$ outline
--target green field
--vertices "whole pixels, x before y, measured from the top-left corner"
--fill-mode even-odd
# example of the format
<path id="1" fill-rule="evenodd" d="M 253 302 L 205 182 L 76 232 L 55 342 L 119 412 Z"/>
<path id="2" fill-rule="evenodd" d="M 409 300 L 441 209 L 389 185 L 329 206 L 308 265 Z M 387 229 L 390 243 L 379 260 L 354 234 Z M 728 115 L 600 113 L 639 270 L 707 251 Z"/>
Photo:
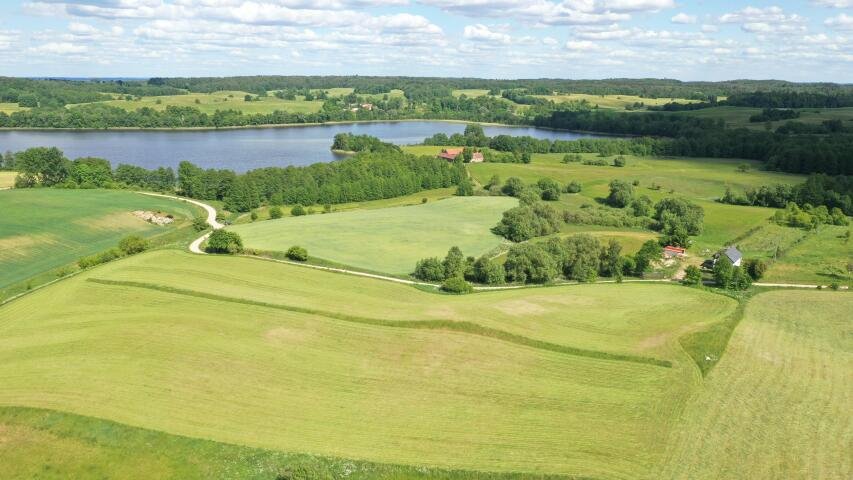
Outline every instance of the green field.
<path id="1" fill-rule="evenodd" d="M 456 197 L 419 205 L 303 216 L 238 225 L 230 228 L 241 235 L 247 247 L 270 251 L 284 251 L 295 244 L 307 248 L 311 256 L 359 268 L 395 274 L 410 274 L 419 259 L 430 256 L 444 256 L 451 246 L 459 246 L 466 255 L 479 256 L 502 244 L 502 239 L 488 230 L 500 221 L 502 212 L 517 204 L 514 199 L 505 197 Z"/>
<path id="2" fill-rule="evenodd" d="M 853 311 L 853 295 L 811 291 L 777 291 L 759 294 L 749 302 L 744 319 L 733 335 L 726 354 L 705 382 L 692 395 L 670 444 L 668 460 L 658 478 L 703 479 L 737 478 L 796 479 L 849 479 L 853 474 L 853 425 L 850 418 L 853 390 L 849 375 L 853 368 L 853 338 L 850 334 L 850 318 Z"/>
<path id="3" fill-rule="evenodd" d="M 679 336 L 723 320 L 734 311 L 736 302 L 726 297 L 672 285 L 588 285 L 480 293 L 463 297 L 437 295 L 395 284 L 245 258 L 202 256 L 163 250 L 127 258 L 86 272 L 4 306 L 0 318 L 0 405 L 47 408 L 174 434 L 260 448 L 380 462 L 487 471 L 559 473 L 598 478 L 652 478 L 664 459 L 674 420 L 699 383 L 698 370 L 677 342 Z M 672 367 L 644 363 L 643 357 L 667 361 Z M 42 448 L 51 450 L 49 437 Z"/>
<path id="4" fill-rule="evenodd" d="M 703 118 L 720 119 L 724 120 L 728 128 L 751 128 L 765 130 L 767 123 L 774 129 L 790 121 L 802 122 L 809 124 L 819 124 L 826 120 L 841 119 L 848 128 L 853 121 L 853 107 L 824 109 L 809 108 L 805 109 L 796 109 L 802 114 L 799 118 L 788 120 L 783 120 L 772 122 L 748 122 L 750 116 L 761 113 L 762 109 L 745 107 L 722 106 L 685 112 L 680 112 L 676 114 L 693 116 Z"/>
<path id="5" fill-rule="evenodd" d="M 459 97 L 464 95 L 470 98 L 475 98 L 489 95 L 489 89 L 457 89 L 452 91 L 452 95 L 455 97 Z"/>
<path id="6" fill-rule="evenodd" d="M 624 168 L 584 165 L 577 163 L 562 164 L 562 154 L 536 154 L 531 164 L 517 164 L 483 163 L 469 166 L 470 173 L 481 183 L 487 182 L 494 174 L 504 180 L 515 175 L 530 184 L 544 177 L 549 177 L 564 183 L 574 180 L 582 184 L 583 190 L 578 195 L 564 195 L 559 204 L 565 208 L 577 208 L 583 203 L 593 204 L 607 196 L 609 182 L 615 178 L 630 182 L 639 181 L 639 185 L 635 187 L 635 195 L 646 195 L 655 201 L 668 196 L 683 196 L 695 201 L 705 209 L 705 230 L 695 241 L 694 250 L 701 252 L 706 249 L 715 250 L 765 222 L 773 213 L 773 209 L 727 205 L 716 202 L 728 186 L 737 192 L 762 185 L 785 184 L 795 184 L 804 181 L 802 176 L 763 171 L 756 169 L 741 173 L 737 167 L 742 163 L 750 163 L 756 168 L 758 163 L 736 160 L 634 157 L 626 156 L 627 164 Z M 651 190 L 652 184 L 658 185 L 660 190 Z M 597 158 L 592 154 L 585 154 L 584 158 Z M 418 147 L 425 152 L 426 147 Z"/>
<path id="7" fill-rule="evenodd" d="M 0 171 L 0 188 L 10 188 L 14 186 L 16 175 L 17 177 L 17 172 Z"/>
<path id="8" fill-rule="evenodd" d="M 15 283 L 73 262 L 81 257 L 102 251 L 115 246 L 120 238 L 131 233 L 149 236 L 166 234 L 187 225 L 197 209 L 185 203 L 123 191 L 40 189 L 14 189 L 0 192 L 0 298 L 4 288 Z M 156 226 L 131 215 L 134 210 L 162 211 L 173 214 L 177 221 L 171 226 Z"/>
<path id="9" fill-rule="evenodd" d="M 784 282 L 829 285 L 833 283 L 853 286 L 853 274 L 849 270 L 853 264 L 853 242 L 845 235 L 850 231 L 850 227 L 831 226 L 821 226 L 817 232 L 804 235 L 801 241 L 783 250 L 782 255 L 768 270 L 762 281 L 771 282 Z"/>
<path id="10" fill-rule="evenodd" d="M 285 100 L 273 96 L 259 97 L 249 103 L 243 99 L 248 92 L 238 91 L 221 91 L 209 93 L 192 93 L 184 95 L 156 96 L 147 97 L 131 100 L 112 100 L 99 103 L 117 107 L 130 111 L 145 107 L 163 111 L 168 106 L 194 107 L 207 114 L 213 114 L 217 110 L 238 110 L 245 114 L 270 113 L 277 110 L 295 113 L 317 113 L 322 107 L 323 101 Z M 74 108 L 75 104 L 67 107 Z"/>
<path id="11" fill-rule="evenodd" d="M 693 100 L 670 98 L 646 98 L 630 95 L 597 95 L 573 93 L 571 94 L 545 95 L 536 95 L 536 97 L 543 98 L 557 103 L 586 101 L 601 108 L 624 110 L 626 106 L 632 105 L 639 102 L 647 106 L 658 106 L 673 102 L 680 103 L 694 103 L 697 101 Z"/>

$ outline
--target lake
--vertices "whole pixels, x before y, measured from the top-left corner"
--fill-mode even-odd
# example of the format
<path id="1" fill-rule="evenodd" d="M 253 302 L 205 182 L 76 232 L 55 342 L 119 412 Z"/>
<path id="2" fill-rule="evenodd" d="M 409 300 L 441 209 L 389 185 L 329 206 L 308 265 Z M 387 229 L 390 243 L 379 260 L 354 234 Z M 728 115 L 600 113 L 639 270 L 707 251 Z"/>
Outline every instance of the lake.
<path id="1" fill-rule="evenodd" d="M 367 134 L 398 145 L 422 143 L 423 139 L 439 132 L 450 134 L 463 132 L 466 124 L 437 121 L 407 121 L 298 126 L 282 128 L 258 128 L 223 130 L 163 131 L 0 131 L 0 152 L 18 151 L 37 146 L 59 147 L 70 159 L 87 156 L 101 157 L 110 160 L 114 166 L 124 162 L 151 169 L 161 166 L 177 167 L 180 161 L 186 160 L 205 168 L 227 168 L 240 172 L 266 166 L 306 165 L 319 162 L 327 162 L 341 157 L 329 151 L 334 136 L 339 133 Z M 485 133 L 490 136 L 502 134 L 532 136 L 537 138 L 569 140 L 597 136 L 592 134 L 548 130 L 532 127 L 484 126 Z"/>

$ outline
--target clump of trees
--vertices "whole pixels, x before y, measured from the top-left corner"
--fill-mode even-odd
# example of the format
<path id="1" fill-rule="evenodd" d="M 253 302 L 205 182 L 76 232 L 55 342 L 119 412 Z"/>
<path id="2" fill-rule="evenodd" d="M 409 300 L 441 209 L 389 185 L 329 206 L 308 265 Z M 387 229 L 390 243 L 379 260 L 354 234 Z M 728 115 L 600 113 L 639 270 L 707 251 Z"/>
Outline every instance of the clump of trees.
<path id="1" fill-rule="evenodd" d="M 784 210 L 777 210 L 771 219 L 776 223 L 780 225 L 798 228 L 811 229 L 815 229 L 821 225 L 826 224 L 844 226 L 849 225 L 849 221 L 847 217 L 839 208 L 835 207 L 830 211 L 825 205 L 814 207 L 807 203 L 802 209 L 796 204 L 790 201 Z"/>
<path id="2" fill-rule="evenodd" d="M 714 267 L 713 272 L 715 282 L 718 287 L 731 290 L 747 290 L 751 285 L 752 279 L 745 268 L 734 266 L 730 260 L 724 255 L 720 255 Z"/>
<path id="3" fill-rule="evenodd" d="M 417 262 L 413 276 L 418 279 L 429 282 L 442 282 L 442 289 L 452 293 L 468 293 L 473 290 L 467 280 L 476 278 L 475 265 L 478 261 L 471 257 L 466 258 L 457 246 L 452 246 L 443 260 L 433 257 L 423 259 Z"/>
<path id="4" fill-rule="evenodd" d="M 304 262 L 308 260 L 308 251 L 304 247 L 296 246 L 292 246 L 286 251 L 285 256 L 290 259 L 296 261 Z"/>
<path id="5" fill-rule="evenodd" d="M 77 262 L 79 268 L 83 269 L 109 262 L 127 256 L 142 253 L 150 247 L 150 243 L 145 239 L 137 235 L 131 235 L 120 239 L 118 246 L 102 252 L 81 258 Z"/>
<path id="6" fill-rule="evenodd" d="M 699 235 L 703 229 L 704 211 L 702 207 L 682 198 L 664 198 L 655 205 L 654 218 L 657 222 L 657 229 L 663 234 L 662 243 L 683 247 L 689 247 L 691 243 L 690 236 Z"/>
<path id="7" fill-rule="evenodd" d="M 819 174 L 811 174 L 805 182 L 797 185 L 789 185 L 761 186 L 756 189 L 748 189 L 741 195 L 733 193 L 729 187 L 720 199 L 721 203 L 740 205 L 748 205 L 779 208 L 786 208 L 789 202 L 793 202 L 802 208 L 807 204 L 814 206 L 825 205 L 828 209 L 839 208 L 845 215 L 853 215 L 853 176 L 838 175 L 834 176 Z"/>
<path id="8" fill-rule="evenodd" d="M 593 282 L 601 275 L 621 279 L 625 271 L 625 261 L 621 254 L 621 245 L 613 239 L 606 245 L 602 245 L 597 238 L 584 234 L 577 234 L 562 240 L 553 238 L 543 243 L 528 243 L 516 245 L 510 248 L 505 264 L 506 276 L 508 281 L 523 283 L 548 283 L 561 276 L 567 279 L 582 282 Z"/>
<path id="9" fill-rule="evenodd" d="M 522 205 L 505 211 L 501 220 L 496 226 L 492 228 L 492 232 L 515 242 L 521 242 L 536 237 L 548 235 L 558 231 L 562 222 L 559 213 L 551 206 L 537 201 L 531 205 Z"/>
<path id="10" fill-rule="evenodd" d="M 393 144 L 381 141 L 379 138 L 368 135 L 357 135 L 349 133 L 340 133 L 335 135 L 331 149 L 335 151 L 352 152 L 374 152 L 393 151 L 400 152 L 400 148 Z"/>
<path id="11" fill-rule="evenodd" d="M 207 244 L 205 249 L 208 253 L 231 254 L 239 253 L 243 251 L 243 243 L 241 237 L 236 232 L 228 231 L 223 229 L 213 230 L 207 241 Z"/>
<path id="12" fill-rule="evenodd" d="M 759 114 L 756 114 L 749 117 L 749 122 L 753 123 L 768 122 L 799 118 L 800 112 L 796 110 L 788 109 L 766 108 Z"/>

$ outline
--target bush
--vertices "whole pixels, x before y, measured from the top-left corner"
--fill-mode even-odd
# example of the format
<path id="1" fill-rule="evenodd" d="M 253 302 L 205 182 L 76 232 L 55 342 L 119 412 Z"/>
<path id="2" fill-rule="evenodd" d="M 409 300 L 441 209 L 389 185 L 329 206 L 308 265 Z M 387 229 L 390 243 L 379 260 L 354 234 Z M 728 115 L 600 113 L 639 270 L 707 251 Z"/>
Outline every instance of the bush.
<path id="1" fill-rule="evenodd" d="M 574 180 L 570 181 L 565 187 L 565 192 L 568 193 L 578 193 L 581 191 L 582 187 L 580 183 Z"/>
<path id="2" fill-rule="evenodd" d="M 301 204 L 296 204 L 291 210 L 291 215 L 294 216 L 302 216 L 307 214 L 306 210 L 305 209 Z"/>
<path id="3" fill-rule="evenodd" d="M 282 218 L 283 214 L 282 209 L 278 206 L 272 206 L 269 211 L 269 218 L 272 219 L 277 219 Z"/>
<path id="4" fill-rule="evenodd" d="M 209 253 L 214 253 L 231 254 L 240 253 L 243 249 L 242 239 L 237 233 L 221 229 L 213 231 L 208 239 L 206 250 Z"/>
<path id="5" fill-rule="evenodd" d="M 473 292 L 473 288 L 470 283 L 466 281 L 460 277 L 452 277 L 447 279 L 442 283 L 441 288 L 443 291 L 456 294 L 465 294 Z"/>
<path id="6" fill-rule="evenodd" d="M 119 249 L 127 255 L 131 255 L 143 252 L 148 249 L 149 243 L 147 240 L 137 235 L 133 235 L 122 238 L 118 245 Z"/>
<path id="7" fill-rule="evenodd" d="M 763 260 L 759 259 L 746 259 L 743 263 L 743 267 L 752 279 L 756 281 L 762 278 L 767 269 L 767 264 Z"/>
<path id="8" fill-rule="evenodd" d="M 549 205 L 541 204 L 530 206 L 522 206 L 513 208 L 504 212 L 502 219 L 499 224 L 492 228 L 492 232 L 502 236 L 514 242 L 521 242 L 535 237 L 547 235 L 558 231 L 561 225 L 561 220 L 555 209 Z"/>
<path id="9" fill-rule="evenodd" d="M 613 161 L 613 166 L 618 167 L 623 167 L 626 165 L 626 161 L 624 157 L 620 156 L 617 156 Z"/>
<path id="10" fill-rule="evenodd" d="M 542 178 L 536 183 L 540 191 L 541 189 L 540 199 L 548 201 L 556 201 L 560 199 L 561 188 L 558 182 L 550 178 Z"/>
<path id="11" fill-rule="evenodd" d="M 307 249 L 299 246 L 291 246 L 286 252 L 286 257 L 292 260 L 297 261 L 303 262 L 308 260 L 308 254 Z"/>
<path id="12" fill-rule="evenodd" d="M 256 211 L 251 211 L 250 216 L 250 220 L 253 222 L 257 220 L 258 219 L 258 215 Z"/>
<path id="13" fill-rule="evenodd" d="M 695 286 L 700 284 L 702 281 L 702 274 L 700 269 L 694 265 L 686 266 L 685 272 L 685 276 L 682 282 L 685 285 Z"/>
<path id="14" fill-rule="evenodd" d="M 618 208 L 623 208 L 629 205 L 633 198 L 633 188 L 629 183 L 618 180 L 614 180 L 609 183 L 610 192 L 606 200 L 607 205 Z"/>
<path id="15" fill-rule="evenodd" d="M 416 278 L 424 281 L 435 282 L 441 281 L 445 279 L 444 267 L 441 260 L 436 257 L 430 257 L 418 261 L 415 268 L 413 275 Z"/>
<path id="16" fill-rule="evenodd" d="M 200 232 L 208 228 L 206 216 L 195 216 L 192 222 L 193 227 L 196 231 Z"/>
<path id="17" fill-rule="evenodd" d="M 93 266 L 111 261 L 119 258 L 123 256 L 123 252 L 117 248 L 113 248 L 104 252 L 97 254 L 81 258 L 78 262 L 78 266 L 82 269 L 88 268 Z"/>

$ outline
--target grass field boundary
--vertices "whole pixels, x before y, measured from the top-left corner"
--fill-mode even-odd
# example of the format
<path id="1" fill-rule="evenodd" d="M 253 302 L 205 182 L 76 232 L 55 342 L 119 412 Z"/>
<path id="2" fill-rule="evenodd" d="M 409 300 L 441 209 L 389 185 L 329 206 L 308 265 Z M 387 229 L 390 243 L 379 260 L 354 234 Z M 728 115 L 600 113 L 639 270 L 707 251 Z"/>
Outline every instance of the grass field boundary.
<path id="1" fill-rule="evenodd" d="M 218 301 L 242 304 L 326 317 L 349 322 L 383 327 L 436 330 L 444 330 L 477 335 L 523 346 L 559 353 L 603 360 L 620 361 L 672 368 L 672 362 L 649 357 L 620 354 L 578 348 L 537 340 L 496 329 L 485 327 L 474 322 L 446 320 L 386 320 L 362 317 L 301 307 L 224 296 L 191 290 L 141 282 L 87 278 L 86 281 L 103 285 L 139 288 Z"/>
<path id="2" fill-rule="evenodd" d="M 738 304 L 735 310 L 726 320 L 712 324 L 706 329 L 686 334 L 679 338 L 679 343 L 687 355 L 691 357 L 699 369 L 703 378 L 707 376 L 713 368 L 721 359 L 736 328 L 743 318 L 746 306 L 751 295 L 744 298 L 737 298 Z"/>
<path id="3" fill-rule="evenodd" d="M 200 465 L 199 473 L 204 472 L 205 478 L 247 478 L 257 479 L 292 478 L 315 478 L 319 480 L 347 478 L 378 480 L 404 479 L 411 480 L 443 479 L 450 480 L 483 480 L 490 479 L 513 480 L 593 480 L 589 477 L 565 475 L 445 469 L 415 465 L 384 463 L 259 448 L 170 433 L 126 424 L 102 418 L 56 410 L 23 406 L 1 406 L 0 411 L 0 425 L 20 426 L 47 433 L 65 439 L 77 440 L 94 447 L 114 450 L 122 454 L 129 452 L 141 453 L 146 456 L 167 457 L 167 463 L 185 463 L 188 457 L 196 456 L 190 463 Z"/>

